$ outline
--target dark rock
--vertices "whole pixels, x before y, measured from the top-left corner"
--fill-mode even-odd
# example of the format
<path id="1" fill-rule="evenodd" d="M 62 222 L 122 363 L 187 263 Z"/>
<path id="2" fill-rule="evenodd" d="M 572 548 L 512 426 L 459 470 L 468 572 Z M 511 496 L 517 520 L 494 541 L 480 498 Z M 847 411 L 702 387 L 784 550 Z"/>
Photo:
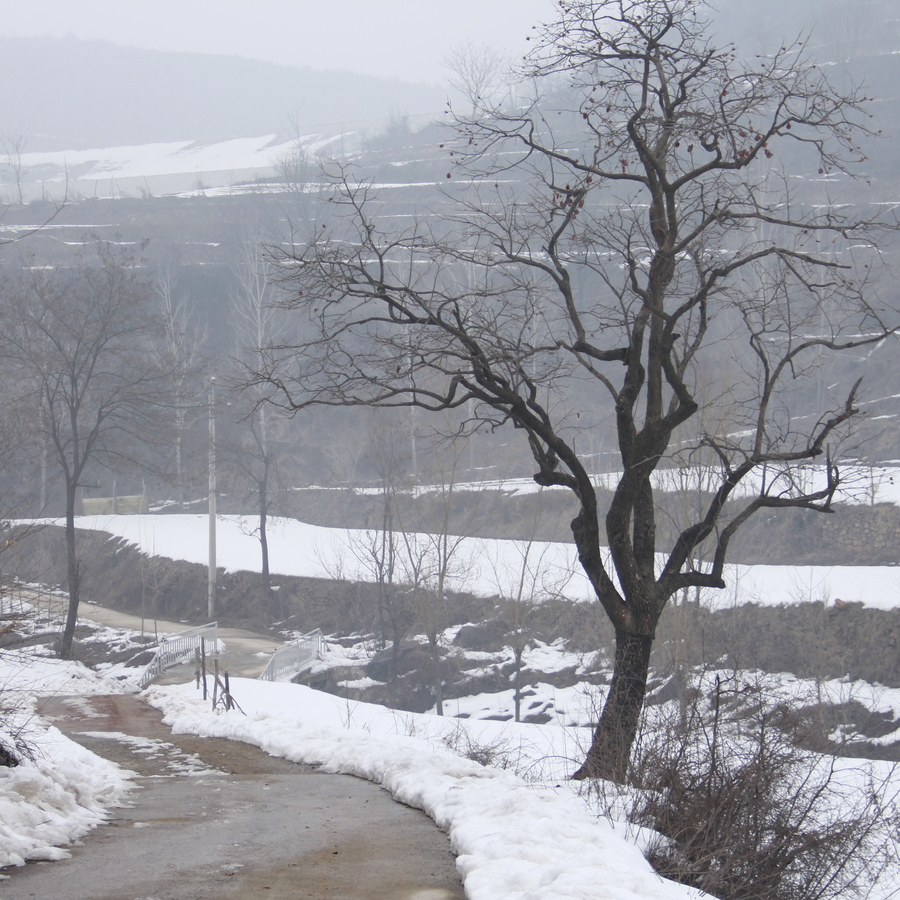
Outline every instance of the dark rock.
<path id="1" fill-rule="evenodd" d="M 496 618 L 477 624 L 468 624 L 459 629 L 454 640 L 455 645 L 465 650 L 486 651 L 493 651 L 501 649 L 505 645 L 509 627 L 503 619 Z"/>

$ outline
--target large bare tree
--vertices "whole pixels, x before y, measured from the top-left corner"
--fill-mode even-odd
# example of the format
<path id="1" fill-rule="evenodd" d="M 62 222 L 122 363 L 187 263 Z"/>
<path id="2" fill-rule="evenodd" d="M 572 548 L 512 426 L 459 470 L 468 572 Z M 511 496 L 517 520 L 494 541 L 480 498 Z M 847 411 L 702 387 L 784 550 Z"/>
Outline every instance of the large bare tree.
<path id="1" fill-rule="evenodd" d="M 64 485 L 68 596 L 67 617 L 59 648 L 62 655 L 71 654 L 78 609 L 81 568 L 77 552 L 75 520 L 77 494 L 91 465 L 129 471 L 143 457 L 146 446 L 164 439 L 158 413 L 166 403 L 166 379 L 154 354 L 147 349 L 158 334 L 158 320 L 150 312 L 155 287 L 144 278 L 138 262 L 108 244 L 98 244 L 96 258 L 77 258 L 68 266 L 23 268 L 20 278 L 6 284 L 2 299 L 0 353 L 7 367 L 7 383 L 13 387 L 23 408 L 31 409 L 35 428 L 46 446 Z"/>
<path id="2" fill-rule="evenodd" d="M 739 59 L 731 47 L 712 47 L 704 27 L 705 6 L 692 0 L 558 1 L 557 20 L 537 31 L 527 72 L 546 93 L 525 109 L 482 107 L 456 121 L 453 162 L 436 214 L 398 228 L 349 169 L 339 173 L 332 224 L 307 246 L 281 260 L 297 340 L 270 349 L 257 377 L 276 387 L 283 406 L 367 405 L 469 410 L 468 428 L 495 429 L 509 423 L 523 435 L 537 466 L 536 483 L 571 491 L 577 510 L 571 526 L 579 560 L 616 632 L 614 674 L 590 751 L 574 777 L 625 777 L 645 693 L 650 653 L 661 612 L 671 597 L 690 588 L 723 588 L 728 547 L 739 528 L 758 510 L 785 507 L 830 511 L 841 481 L 830 449 L 857 413 L 859 382 L 834 363 L 846 352 L 890 338 L 897 320 L 878 294 L 875 241 L 887 226 L 830 196 L 858 160 L 870 127 L 862 95 L 837 91 L 795 44 L 769 58 Z M 656 493 L 664 467 L 699 463 L 706 483 L 666 546 L 658 545 L 657 530 L 663 515 Z M 618 452 L 618 471 L 609 507 L 602 510 L 586 454 L 586 428 L 609 428 Z M 794 474 L 813 460 L 825 461 L 817 484 Z M 827 364 L 831 388 L 816 388 L 816 373 Z"/>

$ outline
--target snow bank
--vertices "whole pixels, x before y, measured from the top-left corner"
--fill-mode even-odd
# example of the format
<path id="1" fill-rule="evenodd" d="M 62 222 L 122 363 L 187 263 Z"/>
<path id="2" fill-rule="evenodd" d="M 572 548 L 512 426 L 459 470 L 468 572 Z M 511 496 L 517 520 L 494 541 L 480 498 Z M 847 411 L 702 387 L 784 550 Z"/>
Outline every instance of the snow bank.
<path id="1" fill-rule="evenodd" d="M 232 689 L 247 716 L 235 711 L 220 715 L 210 712 L 193 685 L 151 688 L 146 694 L 151 703 L 164 711 L 166 721 L 176 731 L 246 741 L 273 755 L 320 766 L 326 771 L 352 774 L 379 783 L 399 801 L 425 811 L 450 837 L 469 900 L 572 900 L 577 897 L 598 900 L 671 900 L 701 897 L 697 891 L 662 879 L 653 871 L 636 846 L 625 839 L 625 831 L 594 815 L 571 782 L 562 781 L 566 752 L 553 754 L 553 737 L 567 738 L 565 729 L 517 726 L 536 739 L 535 751 L 550 753 L 548 765 L 558 770 L 552 779 L 532 784 L 509 772 L 485 767 L 442 747 L 462 725 L 459 721 L 395 712 L 372 704 L 354 703 L 300 686 L 233 679 Z M 489 736 L 499 723 L 478 722 L 473 739 Z"/>
<path id="2" fill-rule="evenodd" d="M 79 838 L 107 818 L 107 807 L 118 805 L 128 787 L 126 774 L 114 764 L 99 757 L 63 736 L 57 729 L 31 724 L 25 738 L 37 749 L 35 760 L 25 760 L 14 768 L 0 767 L 0 866 L 21 866 L 28 860 L 56 860 L 66 858 L 71 854 L 61 847 Z"/>
<path id="3" fill-rule="evenodd" d="M 118 805 L 128 788 L 128 773 L 70 740 L 55 728 L 42 726 L 31 711 L 37 697 L 62 693 L 91 694 L 109 693 L 121 689 L 78 663 L 6 651 L 0 657 L 0 689 L 4 706 L 15 711 L 4 715 L 5 728 L 18 732 L 26 745 L 34 749 L 33 760 L 25 759 L 16 767 L 0 767 L 0 866 L 23 865 L 26 860 L 52 860 L 66 858 L 71 854 L 60 846 L 76 840 L 107 818 L 106 808 Z M 0 736 L 8 746 L 14 742 L 8 734 Z"/>

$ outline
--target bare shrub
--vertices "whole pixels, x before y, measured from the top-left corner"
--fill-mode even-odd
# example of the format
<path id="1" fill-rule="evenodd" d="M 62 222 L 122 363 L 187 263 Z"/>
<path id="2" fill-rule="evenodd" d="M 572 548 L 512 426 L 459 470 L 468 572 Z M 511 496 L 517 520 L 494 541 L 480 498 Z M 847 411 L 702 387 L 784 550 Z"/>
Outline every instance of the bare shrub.
<path id="1" fill-rule="evenodd" d="M 443 738 L 442 743 L 449 749 L 468 759 L 487 767 L 516 770 L 521 760 L 521 751 L 507 739 L 500 736 L 485 740 L 477 740 L 461 723 L 457 728 Z"/>
<path id="2" fill-rule="evenodd" d="M 636 786 L 630 816 L 633 824 L 654 830 L 658 836 L 650 841 L 648 857 L 660 875 L 703 890 L 723 900 L 816 900 L 861 895 L 887 862 L 886 855 L 898 818 L 885 780 L 879 783 L 870 767 L 850 771 L 836 759 L 799 749 L 786 727 L 788 710 L 768 705 L 751 689 L 730 690 L 718 676 L 712 693 L 691 705 L 686 720 L 669 722 L 641 740 L 631 775 Z"/>
<path id="3" fill-rule="evenodd" d="M 28 740 L 30 717 L 12 704 L 6 702 L 0 687 L 0 767 L 16 767 L 24 760 L 34 760 L 37 751 L 34 745 Z"/>
<path id="4" fill-rule="evenodd" d="M 31 717 L 22 709 L 20 699 L 17 692 L 10 688 L 9 679 L 0 682 L 0 768 L 17 766 L 25 759 L 34 759 L 35 749 L 29 742 L 27 735 Z M 0 607 L 0 641 L 8 645 L 10 637 L 15 637 L 20 628 L 27 630 L 35 624 L 25 620 L 34 618 L 33 613 L 18 611 L 14 613 L 7 612 L 9 602 L 4 602 Z M 3 661 L 9 668 L 24 668 L 26 664 L 17 653 L 0 650 L 0 656 L 5 657 Z"/>

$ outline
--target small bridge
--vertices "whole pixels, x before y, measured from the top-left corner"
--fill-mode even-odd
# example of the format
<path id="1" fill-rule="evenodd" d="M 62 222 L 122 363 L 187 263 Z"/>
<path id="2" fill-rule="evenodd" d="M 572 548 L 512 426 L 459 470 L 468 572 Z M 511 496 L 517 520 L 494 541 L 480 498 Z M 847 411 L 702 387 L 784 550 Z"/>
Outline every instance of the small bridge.
<path id="1" fill-rule="evenodd" d="M 214 622 L 209 624 L 162 637 L 152 659 L 145 669 L 140 680 L 140 688 L 145 688 L 166 669 L 191 662 L 196 658 L 198 651 L 211 656 L 218 653 L 218 624 Z"/>
<path id="2" fill-rule="evenodd" d="M 324 648 L 324 642 L 321 630 L 317 629 L 277 649 L 273 654 L 264 670 L 259 676 L 259 680 L 274 681 L 287 675 L 292 677 L 311 667 L 316 660 L 320 658 Z"/>

